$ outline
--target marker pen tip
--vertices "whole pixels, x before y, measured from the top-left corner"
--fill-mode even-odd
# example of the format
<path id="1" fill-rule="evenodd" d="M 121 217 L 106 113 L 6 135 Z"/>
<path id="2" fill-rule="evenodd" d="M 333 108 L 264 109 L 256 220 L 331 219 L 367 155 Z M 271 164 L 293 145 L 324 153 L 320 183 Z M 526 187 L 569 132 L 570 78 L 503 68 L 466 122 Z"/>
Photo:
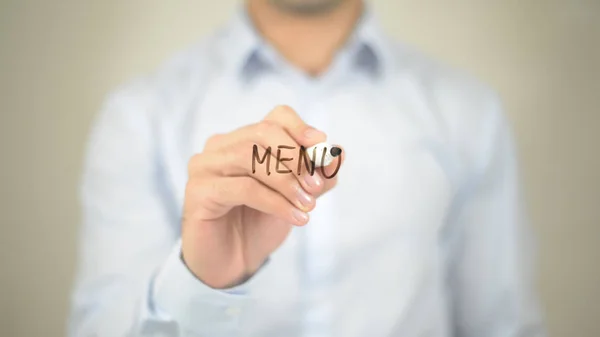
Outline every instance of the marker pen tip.
<path id="1" fill-rule="evenodd" d="M 335 147 L 335 146 L 331 148 L 330 152 L 333 157 L 337 157 L 338 156 L 342 153 L 342 149 L 338 147 Z"/>

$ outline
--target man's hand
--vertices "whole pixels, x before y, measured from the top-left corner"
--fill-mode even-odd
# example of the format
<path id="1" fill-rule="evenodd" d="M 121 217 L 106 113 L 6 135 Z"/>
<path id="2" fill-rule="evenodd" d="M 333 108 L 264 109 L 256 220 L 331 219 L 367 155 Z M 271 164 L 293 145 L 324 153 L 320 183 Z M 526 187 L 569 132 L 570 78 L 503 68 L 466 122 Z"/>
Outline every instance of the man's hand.
<path id="1" fill-rule="evenodd" d="M 302 174 L 298 175 L 298 152 L 301 145 L 307 148 L 326 139 L 325 134 L 305 124 L 293 110 L 286 106 L 278 106 L 264 120 L 256 124 L 246 126 L 227 134 L 215 135 L 207 141 L 204 151 L 191 159 L 188 166 L 189 179 L 186 188 L 182 229 L 182 256 L 189 269 L 203 282 L 212 288 L 225 288 L 235 285 L 255 273 L 273 251 L 282 244 L 293 226 L 304 226 L 309 220 L 308 213 L 316 206 L 316 198 L 335 186 L 338 178 L 325 179 L 317 169 L 310 175 L 302 162 Z M 277 165 L 277 149 L 279 145 L 293 146 L 296 150 L 282 150 L 282 156 L 293 160 L 279 162 L 279 170 L 292 170 L 287 174 L 280 174 L 273 170 L 269 176 L 260 164 L 253 174 L 252 169 L 252 155 L 255 144 L 262 156 L 271 147 L 271 166 Z M 335 169 L 338 163 L 334 163 L 324 169 L 328 177 Z"/>

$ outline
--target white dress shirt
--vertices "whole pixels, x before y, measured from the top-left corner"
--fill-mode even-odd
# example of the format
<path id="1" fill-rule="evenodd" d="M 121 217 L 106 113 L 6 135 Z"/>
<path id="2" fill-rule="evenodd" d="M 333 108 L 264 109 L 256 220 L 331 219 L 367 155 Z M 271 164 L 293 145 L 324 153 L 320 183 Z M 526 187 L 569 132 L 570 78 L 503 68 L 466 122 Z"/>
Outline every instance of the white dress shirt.
<path id="1" fill-rule="evenodd" d="M 107 100 L 93 127 L 82 184 L 83 223 L 81 232 L 77 283 L 74 291 L 69 330 L 70 336 L 153 336 L 360 337 L 383 336 L 429 337 L 507 337 L 540 336 L 544 334 L 532 284 L 532 240 L 528 233 L 513 141 L 498 99 L 493 92 L 465 74 L 449 68 L 385 37 L 368 10 L 326 74 L 313 79 L 289 64 L 256 33 L 242 9 L 226 27 L 168 62 L 153 74 L 118 88 Z M 207 137 L 259 121 L 277 104 L 291 105 L 308 124 L 326 132 L 329 140 L 343 146 L 347 155 L 336 188 L 319 199 L 307 226 L 295 229 L 253 277 L 234 289 L 213 290 L 194 277 L 180 259 L 180 226 L 188 159 L 202 150 Z"/>

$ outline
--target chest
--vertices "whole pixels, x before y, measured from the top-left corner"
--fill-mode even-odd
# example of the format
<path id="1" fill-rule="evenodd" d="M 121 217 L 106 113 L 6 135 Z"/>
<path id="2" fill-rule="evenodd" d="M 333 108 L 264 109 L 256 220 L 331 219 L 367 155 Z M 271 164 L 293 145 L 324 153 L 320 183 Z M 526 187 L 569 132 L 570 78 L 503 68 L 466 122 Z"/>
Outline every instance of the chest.
<path id="1" fill-rule="evenodd" d="M 240 127 L 261 121 L 275 105 L 285 104 L 291 106 L 305 122 L 325 132 L 330 142 L 342 145 L 346 153 L 345 162 L 338 174 L 340 184 L 327 196 L 328 213 L 335 214 L 333 221 L 344 224 L 344 230 L 338 233 L 340 245 L 351 247 L 372 237 L 403 233 L 418 233 L 432 236 L 441 226 L 452 198 L 453 188 L 448 175 L 448 161 L 442 160 L 434 128 L 426 124 L 421 116 L 426 113 L 412 98 L 392 95 L 386 90 L 366 83 L 348 84 L 339 88 L 328 87 L 288 85 L 280 81 L 271 81 L 251 87 L 232 87 L 218 81 L 209 88 L 193 111 L 186 144 L 182 144 L 185 157 L 201 152 L 207 139 L 215 133 L 228 133 Z"/>
<path id="2" fill-rule="evenodd" d="M 207 139 L 215 133 L 226 133 L 242 126 L 258 122 L 276 105 L 285 104 L 294 108 L 305 122 L 325 132 L 329 141 L 344 146 L 346 159 L 338 174 L 339 182 L 335 189 L 320 198 L 307 226 L 295 229 L 285 242 L 272 256 L 267 272 L 269 285 L 252 291 L 263 303 L 260 312 L 270 312 L 269 317 L 281 317 L 281 322 L 301 312 L 319 312 L 319 318 L 307 314 L 303 316 L 308 326 L 315 325 L 314 319 L 333 324 L 330 328 L 345 336 L 365 328 L 364 322 L 378 321 L 382 333 L 393 331 L 415 298 L 428 298 L 428 304 L 421 304 L 424 311 L 438 312 L 442 306 L 434 294 L 440 291 L 440 265 L 438 236 L 452 200 L 453 190 L 447 167 L 436 149 L 439 142 L 419 115 L 425 112 L 410 100 L 390 95 L 380 88 L 364 85 L 350 85 L 336 91 L 302 89 L 275 82 L 268 86 L 242 90 L 229 88 L 225 83 L 213 85 L 194 109 L 188 127 L 189 133 L 182 144 L 182 162 L 194 153 L 201 152 Z M 181 174 L 178 184 L 185 185 L 185 174 Z M 338 327 L 335 322 L 347 322 Z M 426 279 L 429 285 L 423 288 Z"/>

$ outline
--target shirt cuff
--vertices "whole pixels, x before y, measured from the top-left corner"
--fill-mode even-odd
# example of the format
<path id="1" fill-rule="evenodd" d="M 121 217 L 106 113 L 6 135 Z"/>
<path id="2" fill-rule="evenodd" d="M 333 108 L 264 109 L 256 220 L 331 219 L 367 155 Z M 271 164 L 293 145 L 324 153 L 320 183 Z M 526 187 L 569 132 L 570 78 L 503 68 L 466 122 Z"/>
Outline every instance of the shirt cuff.
<path id="1" fill-rule="evenodd" d="M 214 289 L 205 284 L 197 278 L 193 274 L 184 263 L 181 257 L 181 240 L 178 241 L 173 250 L 154 280 L 151 298 L 153 308 L 163 316 L 167 316 L 178 324 L 183 329 L 212 334 L 209 335 L 220 335 L 224 333 L 231 333 L 238 329 L 240 317 L 247 308 L 250 302 L 250 289 L 254 283 L 260 282 L 261 271 L 265 268 L 265 264 L 251 277 L 243 283 L 234 287 L 226 289 Z"/>

